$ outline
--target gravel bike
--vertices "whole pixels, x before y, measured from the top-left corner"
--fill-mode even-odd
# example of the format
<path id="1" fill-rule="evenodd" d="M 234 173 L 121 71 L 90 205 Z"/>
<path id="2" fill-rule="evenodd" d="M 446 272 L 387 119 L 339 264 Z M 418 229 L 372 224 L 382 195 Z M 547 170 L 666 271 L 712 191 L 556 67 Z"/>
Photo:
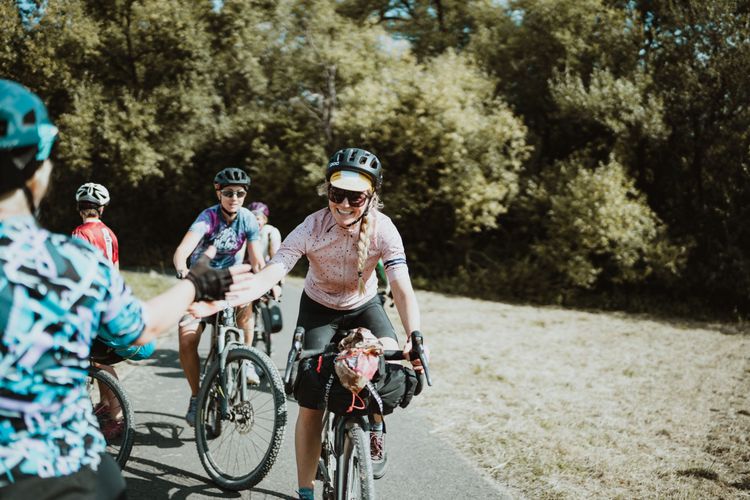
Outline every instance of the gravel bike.
<path id="1" fill-rule="evenodd" d="M 209 476 L 220 487 L 235 491 L 249 488 L 260 482 L 269 472 L 275 461 L 282 443 L 287 419 L 286 401 L 280 375 L 269 357 L 260 351 L 243 343 L 244 333 L 237 325 L 234 308 L 229 307 L 216 314 L 208 325 L 211 330 L 211 348 L 201 367 L 201 383 L 196 405 L 196 444 L 201 463 Z"/>
<path id="2" fill-rule="evenodd" d="M 321 452 L 316 479 L 323 481 L 323 500 L 374 500 L 376 497 L 370 449 L 369 433 L 370 429 L 368 417 L 344 414 L 336 414 L 326 409 L 324 413 Z M 294 365 L 302 359 L 320 354 L 325 349 L 303 350 L 304 340 L 304 328 L 298 326 L 294 333 L 292 347 L 289 352 L 284 377 L 284 386 L 287 394 L 292 394 Z M 428 385 L 432 385 L 424 349 L 423 339 L 419 331 L 411 334 L 413 348 L 409 356 L 418 356 L 425 371 L 424 376 L 427 377 Z M 384 356 L 387 360 L 403 359 L 403 351 L 385 351 Z M 420 374 L 414 394 L 418 395 L 422 391 L 423 378 Z M 337 332 L 333 339 L 341 338 L 342 332 Z"/>
<path id="3" fill-rule="evenodd" d="M 93 407 L 93 411 L 105 436 L 107 444 L 106 452 L 113 456 L 121 469 L 124 469 L 131 452 L 135 436 L 135 418 L 129 398 L 120 381 L 109 373 L 95 365 L 93 358 L 88 370 L 86 385 Z"/>

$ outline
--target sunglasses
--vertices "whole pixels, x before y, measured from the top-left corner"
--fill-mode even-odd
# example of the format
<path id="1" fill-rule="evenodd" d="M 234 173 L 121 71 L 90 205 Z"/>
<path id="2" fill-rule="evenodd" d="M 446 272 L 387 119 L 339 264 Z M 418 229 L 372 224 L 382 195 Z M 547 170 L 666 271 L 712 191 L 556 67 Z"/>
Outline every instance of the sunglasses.
<path id="1" fill-rule="evenodd" d="M 223 190 L 222 192 L 221 190 L 221 195 L 225 197 L 230 198 L 236 197 L 241 199 L 245 197 L 247 193 L 243 190 Z"/>
<path id="2" fill-rule="evenodd" d="M 357 208 L 364 205 L 370 197 L 367 192 L 351 191 L 338 188 L 333 186 L 329 186 L 328 193 L 328 199 L 335 203 L 342 203 L 346 198 L 348 201 L 350 206 Z"/>

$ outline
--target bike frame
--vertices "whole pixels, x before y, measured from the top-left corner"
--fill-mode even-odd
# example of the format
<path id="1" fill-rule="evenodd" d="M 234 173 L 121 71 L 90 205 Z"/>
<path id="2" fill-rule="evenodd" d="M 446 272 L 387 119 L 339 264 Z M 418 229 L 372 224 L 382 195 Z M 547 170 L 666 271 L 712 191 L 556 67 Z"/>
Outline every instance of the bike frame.
<path id="1" fill-rule="evenodd" d="M 221 403 L 220 407 L 223 418 L 228 419 L 230 415 L 228 408 L 227 395 L 233 393 L 235 378 L 229 377 L 226 371 L 226 362 L 229 351 L 235 346 L 243 346 L 244 331 L 236 325 L 236 314 L 234 308 L 230 307 L 218 313 L 210 326 L 212 330 L 211 335 L 212 342 L 210 351 L 204 362 L 201 375 L 201 382 L 209 367 L 215 358 L 219 358 L 219 365 L 221 396 Z M 247 385 L 241 383 L 241 397 L 243 401 L 249 397 Z M 245 380 L 247 367 L 243 364 L 240 369 L 240 380 Z"/>

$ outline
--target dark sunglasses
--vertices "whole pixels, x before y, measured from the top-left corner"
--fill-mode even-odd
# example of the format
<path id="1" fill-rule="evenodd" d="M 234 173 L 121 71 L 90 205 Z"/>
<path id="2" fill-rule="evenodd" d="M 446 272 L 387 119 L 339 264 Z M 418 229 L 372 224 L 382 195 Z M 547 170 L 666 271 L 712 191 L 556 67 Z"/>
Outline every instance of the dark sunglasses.
<path id="1" fill-rule="evenodd" d="M 221 195 L 228 198 L 236 197 L 239 198 L 243 198 L 247 195 L 246 191 L 242 190 L 223 190 L 222 192 L 221 190 Z"/>
<path id="2" fill-rule="evenodd" d="M 328 199 L 335 203 L 343 203 L 344 200 L 347 199 L 351 207 L 360 207 L 364 205 L 369 198 L 368 192 L 351 191 L 338 188 L 333 186 L 329 186 L 328 193 Z"/>

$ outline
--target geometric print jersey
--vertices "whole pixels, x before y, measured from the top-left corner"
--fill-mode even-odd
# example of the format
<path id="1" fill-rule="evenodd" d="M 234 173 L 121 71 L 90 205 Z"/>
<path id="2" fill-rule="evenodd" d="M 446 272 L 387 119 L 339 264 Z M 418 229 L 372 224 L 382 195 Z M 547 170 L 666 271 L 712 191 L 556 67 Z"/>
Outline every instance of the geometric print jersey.
<path id="1" fill-rule="evenodd" d="M 99 250 L 83 241 L 41 229 L 31 215 L 0 220 L 0 487 L 29 476 L 50 477 L 69 475 L 88 464 L 96 471 L 105 442 L 92 411 L 92 406 L 85 387 L 91 342 L 94 337 L 100 337 L 106 344 L 116 347 L 126 346 L 138 338 L 144 329 L 143 308 L 121 277 Z"/>

